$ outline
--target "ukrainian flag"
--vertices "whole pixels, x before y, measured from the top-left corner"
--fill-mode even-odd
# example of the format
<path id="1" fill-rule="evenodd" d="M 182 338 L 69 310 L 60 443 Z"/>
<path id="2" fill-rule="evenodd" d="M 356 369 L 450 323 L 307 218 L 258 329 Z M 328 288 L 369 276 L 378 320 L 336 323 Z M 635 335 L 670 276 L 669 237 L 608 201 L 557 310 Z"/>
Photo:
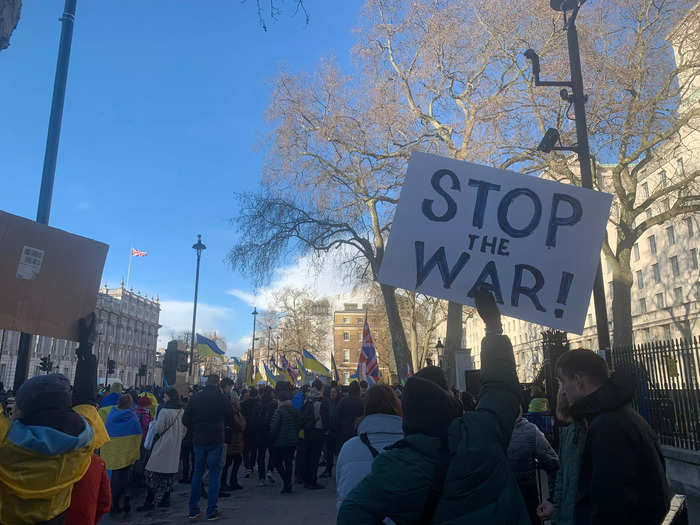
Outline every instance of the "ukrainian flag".
<path id="1" fill-rule="evenodd" d="M 225 355 L 225 352 L 219 348 L 217 344 L 212 340 L 199 334 L 196 334 L 196 338 L 197 348 L 200 355 L 204 357 L 217 357 L 222 360 Z"/>
<path id="2" fill-rule="evenodd" d="M 303 348 L 302 353 L 303 358 L 302 359 L 305 370 L 318 373 L 320 375 L 331 377 L 331 374 L 329 370 L 309 352 Z"/>
<path id="3" fill-rule="evenodd" d="M 236 372 L 236 373 L 240 373 L 241 367 L 241 362 L 239 358 L 233 357 L 233 365 Z"/>
<path id="4" fill-rule="evenodd" d="M 257 365 L 255 368 L 254 384 L 256 385 L 263 381 L 264 380 L 261 373 L 260 374 L 259 368 Z"/>
<path id="5" fill-rule="evenodd" d="M 300 373 L 300 377 L 302 384 L 306 383 L 308 373 L 307 372 L 300 360 L 297 357 L 297 363 L 299 367 Z"/>
<path id="6" fill-rule="evenodd" d="M 132 410 L 115 408 L 110 411 L 105 424 L 110 440 L 100 450 L 100 456 L 105 461 L 107 470 L 118 470 L 134 464 L 140 457 L 140 448 L 142 436 L 141 427 L 138 418 Z"/>
<path id="7" fill-rule="evenodd" d="M 267 365 L 267 364 L 263 363 L 266 376 L 267 376 L 267 380 L 271 385 L 271 386 L 275 387 L 277 382 L 274 375 Z"/>

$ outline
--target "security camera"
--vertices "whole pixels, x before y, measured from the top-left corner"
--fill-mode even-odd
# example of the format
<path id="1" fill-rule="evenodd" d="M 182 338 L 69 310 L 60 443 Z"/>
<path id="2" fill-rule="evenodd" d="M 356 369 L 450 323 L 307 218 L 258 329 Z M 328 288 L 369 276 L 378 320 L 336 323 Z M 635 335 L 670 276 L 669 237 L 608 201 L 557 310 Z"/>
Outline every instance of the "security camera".
<path id="1" fill-rule="evenodd" d="M 539 78 L 540 68 L 539 55 L 532 49 L 527 49 L 524 53 L 525 58 L 531 61 L 532 63 L 533 76 L 537 79 Z"/>
<path id="2" fill-rule="evenodd" d="M 544 136 L 539 144 L 537 149 L 545 153 L 549 153 L 553 150 L 555 146 L 560 140 L 560 136 L 558 130 L 554 128 L 549 128 L 546 132 Z"/>

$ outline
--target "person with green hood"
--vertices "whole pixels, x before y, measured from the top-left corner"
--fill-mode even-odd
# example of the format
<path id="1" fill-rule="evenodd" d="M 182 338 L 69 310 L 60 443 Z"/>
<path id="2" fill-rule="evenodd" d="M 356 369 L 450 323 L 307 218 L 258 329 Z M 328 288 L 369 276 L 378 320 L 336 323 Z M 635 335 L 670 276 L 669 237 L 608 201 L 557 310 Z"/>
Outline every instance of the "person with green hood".
<path id="1" fill-rule="evenodd" d="M 512 347 L 508 338 L 503 336 L 498 307 L 490 292 L 483 288 L 475 296 L 477 309 L 486 326 L 486 336 L 481 344 L 482 385 L 476 410 L 459 417 L 456 404 L 448 391 L 429 378 L 417 374 L 407 380 L 402 400 L 404 439 L 387 448 L 374 459 L 371 472 L 344 498 L 337 519 L 337 525 L 375 525 L 388 517 L 399 525 L 412 523 L 471 524 L 505 524 L 526 525 L 530 522 L 520 490 L 508 463 L 507 450 L 519 409 L 521 400 Z"/>

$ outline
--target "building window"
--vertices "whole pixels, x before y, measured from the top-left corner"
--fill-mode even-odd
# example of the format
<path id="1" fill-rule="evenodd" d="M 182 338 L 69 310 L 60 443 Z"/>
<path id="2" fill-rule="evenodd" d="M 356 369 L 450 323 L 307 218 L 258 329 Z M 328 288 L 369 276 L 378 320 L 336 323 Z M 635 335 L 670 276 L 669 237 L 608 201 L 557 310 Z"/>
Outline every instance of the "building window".
<path id="1" fill-rule="evenodd" d="M 343 332 L 343 340 L 345 341 L 349 341 L 350 339 L 350 332 Z"/>
<path id="2" fill-rule="evenodd" d="M 348 372 L 343 372 L 343 382 L 345 385 L 349 384 L 349 379 L 350 373 Z"/>
<path id="3" fill-rule="evenodd" d="M 648 184 L 645 182 L 644 182 L 641 187 L 642 191 L 642 197 L 643 199 L 647 199 L 649 196 Z"/>
<path id="4" fill-rule="evenodd" d="M 694 233 L 694 228 L 692 218 L 686 218 L 685 220 L 689 238 L 690 237 L 693 237 Z"/>
<path id="5" fill-rule="evenodd" d="M 592 326 L 593 325 L 593 321 L 592 314 L 588 314 L 587 316 L 588 326 Z"/>
<path id="6" fill-rule="evenodd" d="M 655 239 L 655 235 L 651 235 L 649 238 L 649 243 L 650 251 L 652 254 L 656 254 L 657 252 Z"/>
<path id="7" fill-rule="evenodd" d="M 666 228 L 668 242 L 670 246 L 671 245 L 675 244 L 675 237 L 674 228 L 672 224 L 671 226 L 670 226 Z"/>
<path id="8" fill-rule="evenodd" d="M 674 288 L 674 304 L 678 305 L 682 303 L 683 301 L 682 288 L 680 287 L 676 287 L 678 288 Z"/>
<path id="9" fill-rule="evenodd" d="M 679 269 L 678 259 L 676 255 L 670 258 L 670 259 L 673 275 L 675 277 L 679 277 L 680 274 Z"/>
<path id="10" fill-rule="evenodd" d="M 343 324 L 350 324 L 350 319 L 348 317 L 344 317 L 343 320 Z"/>
<path id="11" fill-rule="evenodd" d="M 667 184 L 667 176 L 665 170 L 661 170 L 659 173 L 661 186 L 663 188 L 665 188 Z"/>
<path id="12" fill-rule="evenodd" d="M 646 301 L 645 298 L 641 298 L 640 300 L 639 298 L 639 305 L 640 313 L 643 314 L 647 313 Z"/>
<path id="13" fill-rule="evenodd" d="M 663 212 L 664 211 L 668 211 L 670 210 L 670 206 L 669 199 L 667 198 L 662 201 Z"/>
<path id="14" fill-rule="evenodd" d="M 348 363 L 350 360 L 350 350 L 348 349 L 344 349 L 343 352 L 343 361 L 344 363 Z"/>
<path id="15" fill-rule="evenodd" d="M 698 261 L 697 250 L 698 249 L 694 248 L 690 250 L 691 260 L 691 265 L 693 269 L 698 269 Z"/>
<path id="16" fill-rule="evenodd" d="M 608 287 L 610 299 L 612 300 L 614 297 L 614 281 L 610 281 L 608 284 L 610 285 Z"/>
<path id="17" fill-rule="evenodd" d="M 663 309 L 664 307 L 664 298 L 663 293 L 660 293 L 656 294 L 656 305 L 658 309 Z"/>
<path id="18" fill-rule="evenodd" d="M 661 280 L 659 267 L 660 266 L 656 263 L 652 265 L 653 276 L 656 283 L 659 283 Z"/>
<path id="19" fill-rule="evenodd" d="M 652 212 L 651 208 L 647 208 L 645 212 L 647 220 L 652 218 Z"/>
<path id="20" fill-rule="evenodd" d="M 667 324 L 662 326 L 663 330 L 663 338 L 667 340 L 671 339 L 671 329 L 670 324 Z"/>
<path id="21" fill-rule="evenodd" d="M 646 342 L 650 342 L 651 340 L 651 336 L 650 329 L 648 328 L 643 328 L 642 331 L 643 341 Z"/>
<path id="22" fill-rule="evenodd" d="M 643 274 L 641 270 L 640 270 L 636 272 L 637 284 L 639 289 L 645 288 L 644 287 Z"/>
<path id="23" fill-rule="evenodd" d="M 634 260 L 637 261 L 640 259 L 640 254 L 638 242 L 633 245 Z"/>
<path id="24" fill-rule="evenodd" d="M 686 175 L 685 174 L 684 163 L 682 158 L 678 158 L 680 159 L 676 159 L 677 167 L 677 172 L 682 176 Z"/>

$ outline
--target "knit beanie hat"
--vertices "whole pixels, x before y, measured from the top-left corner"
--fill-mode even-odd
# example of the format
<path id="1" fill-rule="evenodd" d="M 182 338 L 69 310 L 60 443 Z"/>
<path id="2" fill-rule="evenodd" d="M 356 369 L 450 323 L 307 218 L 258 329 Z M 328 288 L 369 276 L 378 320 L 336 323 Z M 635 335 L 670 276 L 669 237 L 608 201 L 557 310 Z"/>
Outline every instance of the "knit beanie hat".
<path id="1" fill-rule="evenodd" d="M 448 392 L 433 382 L 421 377 L 413 376 L 408 379 L 401 399 L 403 414 L 403 429 L 405 434 L 423 434 L 434 437 L 446 437 L 449 425 L 456 416 L 455 411 Z"/>
<path id="2" fill-rule="evenodd" d="M 72 406 L 72 398 L 71 385 L 68 379 L 61 374 L 50 374 L 34 377 L 24 382 L 19 389 L 16 396 L 16 405 L 21 411 L 24 418 L 28 417 L 37 412 L 47 410 L 70 410 Z"/>

